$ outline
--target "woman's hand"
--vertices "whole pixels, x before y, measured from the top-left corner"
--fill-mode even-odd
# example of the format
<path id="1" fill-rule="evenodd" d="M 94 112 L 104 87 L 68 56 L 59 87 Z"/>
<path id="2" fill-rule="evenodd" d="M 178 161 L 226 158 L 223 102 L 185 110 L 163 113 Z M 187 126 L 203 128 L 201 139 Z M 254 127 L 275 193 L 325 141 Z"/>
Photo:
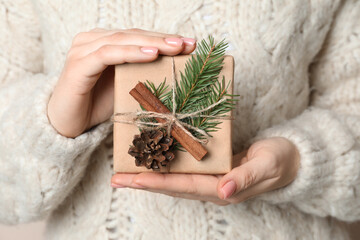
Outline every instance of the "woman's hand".
<path id="1" fill-rule="evenodd" d="M 110 118 L 113 112 L 113 105 L 114 69 L 112 65 L 127 63 L 131 63 L 150 62 L 155 60 L 159 54 L 166 55 L 189 54 L 196 48 L 196 41 L 191 38 L 183 38 L 182 36 L 151 32 L 138 29 L 120 30 L 111 31 L 102 29 L 95 29 L 91 31 L 78 34 L 74 39 L 70 50 L 69 50 L 63 70 L 48 104 L 48 116 L 49 120 L 55 129 L 61 134 L 67 137 L 75 137 L 81 134 L 88 129 Z"/>
<path id="2" fill-rule="evenodd" d="M 182 174 L 172 174 L 154 173 L 150 172 L 135 174 L 128 174 L 118 173 L 113 176 L 111 181 L 113 187 L 131 187 L 164 194 L 171 196 L 212 202 L 221 205 L 227 205 L 231 203 L 238 203 L 265 192 L 286 186 L 295 179 L 299 166 L 300 156 L 295 145 L 285 138 L 276 137 L 263 140 L 256 142 L 246 151 L 234 157 L 241 164 L 225 175 Z"/>

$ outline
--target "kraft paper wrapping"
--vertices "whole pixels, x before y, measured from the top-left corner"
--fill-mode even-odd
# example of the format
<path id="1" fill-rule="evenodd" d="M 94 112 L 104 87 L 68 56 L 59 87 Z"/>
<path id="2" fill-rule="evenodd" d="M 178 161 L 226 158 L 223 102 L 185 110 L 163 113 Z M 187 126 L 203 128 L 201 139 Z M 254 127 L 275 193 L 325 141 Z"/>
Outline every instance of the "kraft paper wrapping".
<path id="1" fill-rule="evenodd" d="M 155 62 L 147 63 L 136 63 L 117 65 L 115 68 L 115 86 L 114 93 L 115 99 L 114 108 L 114 112 L 134 112 L 141 109 L 138 102 L 128 93 L 139 82 L 151 81 L 157 86 L 166 78 L 166 83 L 171 90 L 172 64 L 172 57 L 166 56 L 160 56 Z M 199 162 L 187 152 L 175 151 L 175 159 L 170 162 L 170 173 L 192 173 L 215 174 L 221 174 L 228 173 L 234 166 L 232 159 L 232 120 L 222 120 L 222 123 L 218 125 L 220 129 L 216 132 L 211 133 L 213 137 L 210 140 L 205 146 L 208 152 L 206 156 Z M 138 128 L 134 125 L 114 122 L 114 171 L 126 173 L 153 172 L 153 169 L 148 169 L 144 166 L 139 167 L 135 165 L 135 159 L 127 153 L 135 134 L 139 134 Z M 224 75 L 226 82 L 231 81 L 228 92 L 232 94 L 233 88 L 234 61 L 232 56 L 225 56 L 223 69 L 219 75 L 219 81 Z M 186 62 L 191 55 L 174 56 L 176 79 L 180 82 L 180 75 L 179 71 L 183 71 Z M 232 116 L 232 113 L 227 114 Z"/>

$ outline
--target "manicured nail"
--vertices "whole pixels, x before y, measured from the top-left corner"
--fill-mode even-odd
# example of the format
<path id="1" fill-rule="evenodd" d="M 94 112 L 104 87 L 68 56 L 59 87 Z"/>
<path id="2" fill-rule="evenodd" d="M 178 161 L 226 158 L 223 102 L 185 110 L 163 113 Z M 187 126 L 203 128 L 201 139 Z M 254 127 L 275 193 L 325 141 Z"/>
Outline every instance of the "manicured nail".
<path id="1" fill-rule="evenodd" d="M 221 190 L 223 194 L 224 199 L 228 198 L 229 197 L 235 192 L 236 188 L 236 183 L 232 180 L 228 182 L 221 188 Z"/>
<path id="2" fill-rule="evenodd" d="M 181 46 L 183 44 L 183 40 L 179 38 L 166 38 L 165 41 L 167 44 L 174 46 Z"/>
<path id="3" fill-rule="evenodd" d="M 125 186 L 120 184 L 112 183 L 111 182 L 111 187 L 116 188 L 124 188 Z"/>
<path id="4" fill-rule="evenodd" d="M 196 42 L 196 40 L 192 38 L 182 38 L 182 40 L 183 40 L 185 44 L 193 46 L 191 45 L 194 45 Z"/>
<path id="5" fill-rule="evenodd" d="M 158 53 L 158 48 L 152 47 L 141 47 L 141 51 L 144 53 L 151 55 L 157 55 Z"/>

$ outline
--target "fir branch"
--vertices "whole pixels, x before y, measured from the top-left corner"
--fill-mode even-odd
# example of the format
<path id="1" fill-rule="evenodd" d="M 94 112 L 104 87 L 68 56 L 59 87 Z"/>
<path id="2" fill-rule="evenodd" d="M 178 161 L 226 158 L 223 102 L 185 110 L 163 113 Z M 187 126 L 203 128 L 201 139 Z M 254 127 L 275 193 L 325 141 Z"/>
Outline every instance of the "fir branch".
<path id="1" fill-rule="evenodd" d="M 198 46 L 196 53 L 186 62 L 184 72 L 180 72 L 181 81 L 175 80 L 175 91 L 176 113 L 185 113 L 194 112 L 206 108 L 211 105 L 218 102 L 224 98 L 227 100 L 202 113 L 197 117 L 188 118 L 181 120 L 195 127 L 205 131 L 211 136 L 209 132 L 214 132 L 218 130 L 218 126 L 222 121 L 215 117 L 223 117 L 235 107 L 235 102 L 238 100 L 233 98 L 239 95 L 228 94 L 228 89 L 230 85 L 230 81 L 226 85 L 224 75 L 221 81 L 217 80 L 222 69 L 225 52 L 228 45 L 224 39 L 216 45 L 213 37 L 209 36 L 208 41 L 202 40 Z M 162 101 L 165 106 L 171 111 L 173 106 L 172 91 L 165 85 L 166 79 L 157 87 L 152 83 L 148 81 L 145 84 L 150 91 Z M 195 131 L 189 130 L 194 136 L 201 139 L 203 137 Z M 180 144 L 176 143 L 176 149 L 183 150 Z M 216 118 L 208 117 L 202 117 L 200 115 L 213 116 Z"/>
<path id="2" fill-rule="evenodd" d="M 199 110 L 207 107 L 221 100 L 225 97 L 227 97 L 225 101 L 215 106 L 211 109 L 205 112 L 201 113 L 201 115 L 204 115 L 218 117 L 225 117 L 228 112 L 232 110 L 235 106 L 235 102 L 238 99 L 233 99 L 236 95 L 228 94 L 228 90 L 230 82 L 226 85 L 225 82 L 225 78 L 223 77 L 221 82 L 216 82 L 205 100 L 198 105 Z M 222 121 L 215 118 L 209 117 L 198 117 L 194 118 L 190 118 L 186 120 L 188 124 L 203 130 L 207 132 L 211 136 L 210 132 L 214 132 L 218 130 L 218 126 Z M 201 138 L 201 136 L 196 132 L 192 132 L 196 137 Z"/>
<path id="3" fill-rule="evenodd" d="M 148 80 L 147 79 L 144 85 L 160 100 L 164 100 L 165 95 L 168 88 L 169 87 L 165 85 L 166 83 L 166 77 L 163 82 L 160 83 L 158 87 L 156 87 L 154 83 L 153 83 Z"/>
<path id="4" fill-rule="evenodd" d="M 180 74 L 181 78 L 180 82 L 176 80 L 176 99 L 177 107 L 176 112 L 183 113 L 188 112 L 192 112 L 196 103 L 206 98 L 206 95 L 211 87 L 217 80 L 219 74 L 222 69 L 223 62 L 225 51 L 228 45 L 224 40 L 217 44 L 216 45 L 213 37 L 209 35 L 209 41 L 202 40 L 198 46 L 196 53 L 189 59 L 185 65 L 184 73 Z"/>
<path id="5" fill-rule="evenodd" d="M 189 92 L 186 94 L 185 98 L 182 103 L 178 111 L 181 112 L 181 111 L 184 107 L 184 106 L 189 98 L 189 97 L 193 92 L 197 82 L 198 82 L 199 77 L 203 72 L 206 65 L 210 57 L 212 52 L 214 51 L 215 45 L 213 45 L 210 50 L 206 57 L 206 58 L 198 75 L 196 75 L 196 77 L 192 84 L 192 85 Z"/>

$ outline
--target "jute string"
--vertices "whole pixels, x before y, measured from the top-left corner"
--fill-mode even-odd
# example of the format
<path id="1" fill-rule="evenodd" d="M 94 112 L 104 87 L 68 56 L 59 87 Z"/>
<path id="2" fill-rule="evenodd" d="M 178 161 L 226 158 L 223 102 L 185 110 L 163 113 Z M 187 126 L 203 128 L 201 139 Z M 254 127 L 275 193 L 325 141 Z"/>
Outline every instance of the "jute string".
<path id="1" fill-rule="evenodd" d="M 233 119 L 229 116 L 217 116 L 200 114 L 211 109 L 227 100 L 223 98 L 219 101 L 203 109 L 197 111 L 186 113 L 176 113 L 176 95 L 175 91 L 176 85 L 176 79 L 174 58 L 172 58 L 172 77 L 171 81 L 172 95 L 172 113 L 160 113 L 149 111 L 124 112 L 120 113 L 114 113 L 111 119 L 113 122 L 136 125 L 138 127 L 142 129 L 151 129 L 166 128 L 169 136 L 171 135 L 171 128 L 175 125 L 181 129 L 194 140 L 199 142 L 203 144 L 207 144 L 211 136 L 201 129 L 193 126 L 184 122 L 179 120 L 187 118 L 203 117 L 207 118 L 229 120 Z M 153 122 L 146 122 L 142 120 L 146 118 L 161 118 L 167 121 L 163 123 Z M 201 139 L 196 137 L 190 132 L 186 129 L 190 129 L 196 132 L 202 136 Z"/>

